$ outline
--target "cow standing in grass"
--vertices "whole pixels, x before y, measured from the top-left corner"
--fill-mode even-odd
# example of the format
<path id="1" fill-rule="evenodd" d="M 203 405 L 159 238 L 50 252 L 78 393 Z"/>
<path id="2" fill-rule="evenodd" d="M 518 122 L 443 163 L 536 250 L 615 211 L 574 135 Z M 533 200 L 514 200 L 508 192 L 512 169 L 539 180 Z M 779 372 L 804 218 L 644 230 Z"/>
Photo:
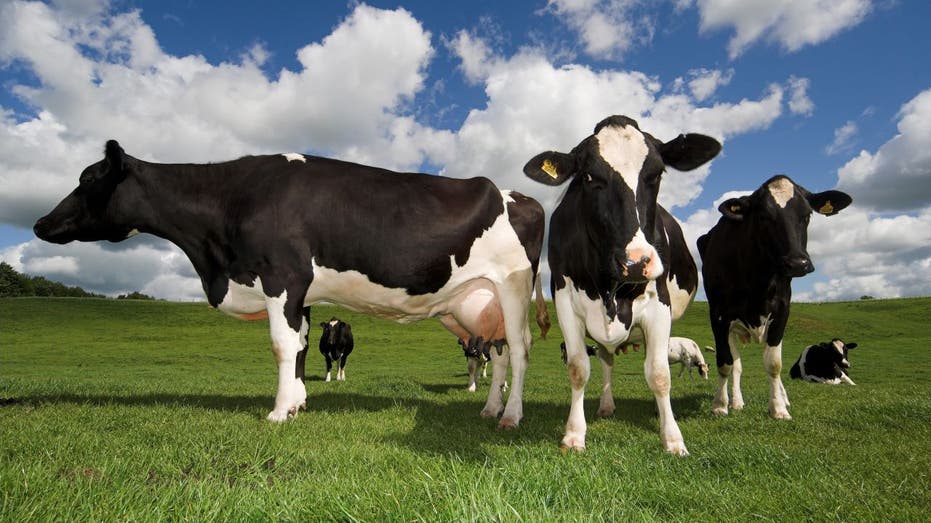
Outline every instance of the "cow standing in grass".
<path id="1" fill-rule="evenodd" d="M 126 154 L 117 141 L 107 141 L 104 158 L 83 170 L 78 187 L 33 227 L 38 238 L 57 243 L 106 240 L 117 242 L 141 232 L 154 234 L 178 245 L 192 261 L 211 305 L 241 319 L 268 318 L 274 356 L 278 367 L 278 393 L 268 419 L 279 423 L 295 415 L 306 402 L 302 360 L 308 323 L 301 313 L 305 305 L 325 301 L 382 318 L 405 323 L 436 316 L 459 338 L 504 336 L 509 350 L 493 357 L 493 384 L 503 384 L 509 362 L 512 368 L 511 390 L 505 407 L 500 386 L 491 386 L 482 417 L 501 416 L 499 427 L 516 427 L 522 416 L 522 391 L 531 337 L 527 318 L 546 224 L 539 203 L 516 192 L 500 190 L 486 178 L 456 179 L 413 173 L 400 173 L 336 160 L 298 154 L 251 156 L 228 162 L 208 164 L 162 164 L 143 161 Z M 502 319 L 503 329 L 482 321 L 490 311 Z"/>
<path id="2" fill-rule="evenodd" d="M 325 357 L 326 369 L 325 381 L 330 382 L 333 362 L 337 362 L 337 381 L 345 381 L 345 368 L 347 359 L 354 347 L 354 341 L 350 325 L 334 317 L 329 321 L 320 323 L 322 331 L 319 343 L 319 351 Z"/>
<path id="3" fill-rule="evenodd" d="M 846 193 L 832 190 L 819 193 L 812 193 L 780 174 L 769 179 L 750 195 L 726 200 L 719 207 L 722 216 L 717 224 L 696 242 L 703 261 L 702 271 L 716 349 L 716 359 L 719 377 L 718 389 L 713 402 L 713 413 L 726 416 L 730 409 L 743 409 L 744 403 L 740 386 L 742 367 L 739 347 L 750 342 L 765 343 L 762 360 L 770 383 L 769 412 L 774 419 L 792 419 L 787 409 L 789 402 L 781 377 L 783 336 L 789 316 L 791 300 L 791 279 L 815 271 L 807 250 L 807 229 L 812 211 L 831 217 L 848 206 L 852 200 Z M 729 399 L 727 390 L 728 380 L 733 375 L 732 394 Z"/>
<path id="4" fill-rule="evenodd" d="M 672 320 L 681 316 L 697 291 L 697 270 L 680 228 L 674 218 L 656 202 L 661 178 L 667 165 L 680 170 L 692 170 L 713 158 L 720 150 L 720 143 L 709 137 L 695 134 L 681 135 L 666 144 L 640 129 L 634 119 L 616 115 L 601 121 L 590 135 L 569 153 L 543 152 L 529 161 L 523 171 L 534 180 L 553 186 L 572 180 L 562 200 L 551 217 L 548 258 L 552 274 L 551 285 L 560 326 L 565 340 L 568 372 L 572 392 L 570 412 L 561 446 L 578 450 L 585 448 L 584 390 L 590 376 L 590 363 L 586 351 L 586 335 L 599 343 L 603 372 L 602 394 L 598 415 L 609 416 L 616 410 L 611 391 L 612 351 L 625 344 L 646 343 L 644 371 L 649 388 L 653 391 L 659 414 L 660 436 L 664 449 L 679 456 L 688 453 L 673 414 L 670 401 L 670 374 L 667 355 Z"/>

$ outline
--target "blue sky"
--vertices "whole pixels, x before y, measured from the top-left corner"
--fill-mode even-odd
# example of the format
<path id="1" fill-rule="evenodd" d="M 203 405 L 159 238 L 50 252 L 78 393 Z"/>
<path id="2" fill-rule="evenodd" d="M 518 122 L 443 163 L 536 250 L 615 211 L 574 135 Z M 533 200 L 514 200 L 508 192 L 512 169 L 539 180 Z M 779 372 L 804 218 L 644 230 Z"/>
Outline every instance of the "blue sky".
<path id="1" fill-rule="evenodd" d="M 854 0 L 733 2 L 722 0 L 629 0 L 330 2 L 81 1 L 40 3 L 0 1 L 0 258 L 24 271 L 111 294 L 137 290 L 172 299 L 199 299 L 200 284 L 180 251 L 144 235 L 117 245 L 48 245 L 34 239 L 29 226 L 74 187 L 81 168 L 99 159 L 105 139 L 117 138 L 129 154 L 156 162 L 218 161 L 252 153 L 302 151 L 387 167 L 463 177 L 482 175 L 536 197 L 551 211 L 560 191 L 534 184 L 521 175 L 522 163 L 543 149 L 571 149 L 606 115 L 625 113 L 662 140 L 683 132 L 703 132 L 723 140 L 725 152 L 708 166 L 692 173 L 667 173 L 660 197 L 682 223 L 691 243 L 717 221 L 716 203 L 736 191 L 750 191 L 775 173 L 785 173 L 813 192 L 839 187 L 854 196 L 854 205 L 836 217 L 812 219 L 809 248 L 818 272 L 794 283 L 796 298 L 813 301 L 931 294 L 931 131 L 930 2 Z"/>

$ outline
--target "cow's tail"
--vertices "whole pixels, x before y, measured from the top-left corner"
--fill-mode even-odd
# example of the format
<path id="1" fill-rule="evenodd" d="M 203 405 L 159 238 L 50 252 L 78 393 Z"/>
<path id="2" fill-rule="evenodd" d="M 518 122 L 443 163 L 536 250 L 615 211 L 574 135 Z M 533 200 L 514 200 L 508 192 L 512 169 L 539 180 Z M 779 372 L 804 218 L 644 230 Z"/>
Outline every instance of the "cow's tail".
<path id="1" fill-rule="evenodd" d="M 536 295 L 535 302 L 535 311 L 536 321 L 541 331 L 541 337 L 545 339 L 551 326 L 546 303 L 543 294 L 540 271 L 539 270 L 535 276 L 534 291 Z"/>

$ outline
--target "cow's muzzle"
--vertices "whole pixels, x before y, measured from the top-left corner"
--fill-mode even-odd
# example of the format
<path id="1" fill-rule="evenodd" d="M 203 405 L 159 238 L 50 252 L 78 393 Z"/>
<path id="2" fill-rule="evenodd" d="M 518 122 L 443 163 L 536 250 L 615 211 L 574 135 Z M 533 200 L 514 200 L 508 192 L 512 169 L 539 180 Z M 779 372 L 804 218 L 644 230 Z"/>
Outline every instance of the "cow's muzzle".
<path id="1" fill-rule="evenodd" d="M 62 244 L 68 243 L 73 240 L 72 235 L 68 233 L 71 229 L 60 221 L 50 219 L 48 215 L 39 219 L 35 224 L 33 228 L 34 234 L 39 238 L 45 241 L 53 243 Z"/>
<path id="2" fill-rule="evenodd" d="M 791 255 L 783 257 L 782 261 L 784 270 L 786 275 L 792 277 L 801 277 L 807 275 L 815 270 L 810 258 L 806 255 Z"/>

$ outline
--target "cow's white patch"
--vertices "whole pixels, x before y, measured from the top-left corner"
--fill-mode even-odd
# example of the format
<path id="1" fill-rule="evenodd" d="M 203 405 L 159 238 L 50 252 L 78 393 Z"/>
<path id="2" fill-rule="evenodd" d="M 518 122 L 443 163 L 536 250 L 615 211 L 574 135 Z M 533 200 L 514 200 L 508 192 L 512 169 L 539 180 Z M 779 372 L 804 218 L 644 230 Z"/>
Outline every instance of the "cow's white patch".
<path id="1" fill-rule="evenodd" d="M 794 196 L 794 192 L 795 186 L 788 178 L 779 178 L 769 183 L 768 188 L 770 193 L 780 208 L 784 208 L 787 204 Z"/>
<path id="2" fill-rule="evenodd" d="M 760 325 L 757 327 L 750 327 L 739 320 L 733 320 L 730 325 L 729 332 L 737 336 L 737 337 L 743 345 L 751 342 L 756 343 L 762 343 L 768 328 L 772 320 L 770 315 L 760 317 Z"/>
<path id="3" fill-rule="evenodd" d="M 681 317 L 692 301 L 695 295 L 697 288 L 691 292 L 688 290 L 679 286 L 676 275 L 670 274 L 667 280 L 667 287 L 669 292 L 672 318 L 674 321 Z"/>
<path id="4" fill-rule="evenodd" d="M 844 344 L 841 340 L 835 340 L 831 342 L 833 346 L 838 353 L 839 354 L 843 356 L 843 352 Z"/>
<path id="5" fill-rule="evenodd" d="M 303 154 L 297 153 L 284 153 L 283 155 L 289 162 L 294 161 L 298 161 L 306 163 L 306 159 Z"/>
<path id="6" fill-rule="evenodd" d="M 243 285 L 231 280 L 228 283 L 228 289 L 226 294 L 217 308 L 226 313 L 238 317 L 247 317 L 265 311 L 267 306 L 265 294 L 260 277 L 256 277 L 252 284 L 248 285 Z"/>
<path id="7" fill-rule="evenodd" d="M 599 144 L 599 154 L 613 169 L 619 173 L 624 181 L 636 196 L 641 169 L 649 151 L 646 141 L 642 133 L 632 126 L 604 126 L 596 136 Z"/>

